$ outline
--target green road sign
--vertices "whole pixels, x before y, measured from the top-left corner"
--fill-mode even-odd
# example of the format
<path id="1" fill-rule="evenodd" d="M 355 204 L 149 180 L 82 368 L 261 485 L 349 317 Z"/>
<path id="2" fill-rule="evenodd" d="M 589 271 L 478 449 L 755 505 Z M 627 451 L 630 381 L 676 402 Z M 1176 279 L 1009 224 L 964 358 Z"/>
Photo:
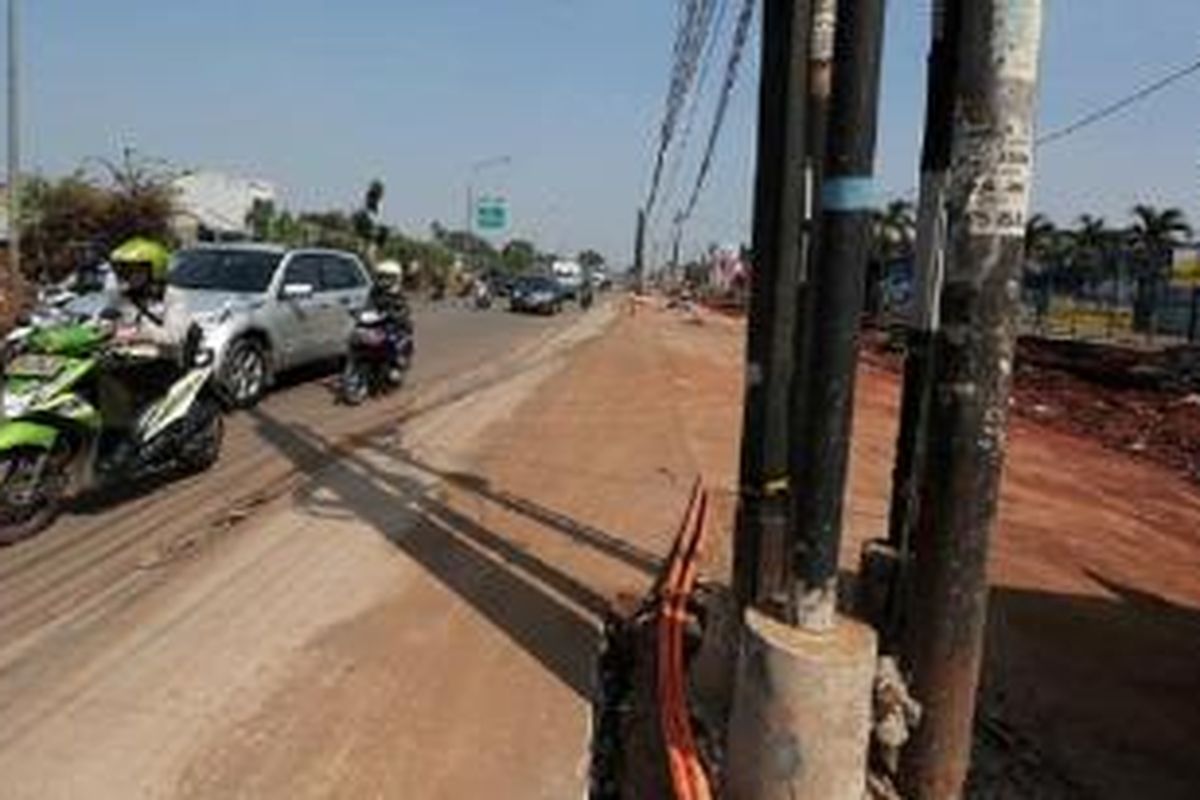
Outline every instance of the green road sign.
<path id="1" fill-rule="evenodd" d="M 480 198 L 476 205 L 475 216 L 477 230 L 484 232 L 496 232 L 505 230 L 508 226 L 508 211 L 506 202 L 503 198 L 495 197 Z"/>

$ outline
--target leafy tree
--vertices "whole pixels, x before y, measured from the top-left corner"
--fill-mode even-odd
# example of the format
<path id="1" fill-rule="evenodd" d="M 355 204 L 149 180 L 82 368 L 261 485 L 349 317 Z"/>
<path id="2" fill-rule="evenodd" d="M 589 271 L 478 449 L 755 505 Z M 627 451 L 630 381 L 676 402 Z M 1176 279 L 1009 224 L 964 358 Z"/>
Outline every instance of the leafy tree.
<path id="1" fill-rule="evenodd" d="M 601 267 L 605 264 L 605 258 L 595 250 L 587 249 L 578 254 L 578 260 L 581 266 L 588 270 L 592 270 Z"/>
<path id="2" fill-rule="evenodd" d="M 373 218 L 378 216 L 381 209 L 382 202 L 385 192 L 385 187 L 382 181 L 378 179 L 374 179 L 370 183 L 366 191 L 364 199 L 364 208 L 369 215 Z"/>
<path id="3" fill-rule="evenodd" d="M 151 167 L 128 153 L 121 163 L 101 162 L 104 169 L 100 179 L 88 176 L 81 169 L 57 181 L 36 176 L 27 180 L 20 221 L 27 258 L 22 264 L 28 275 L 51 280 L 60 280 L 87 262 L 98 261 L 115 246 L 134 235 L 152 237 L 170 244 L 175 240 L 170 225 L 175 212 L 175 194 L 170 182 L 171 176 L 164 170 Z"/>
<path id="4" fill-rule="evenodd" d="M 906 200 L 892 200 L 881 210 L 876 210 L 872 215 L 872 250 L 873 260 L 883 263 L 905 258 L 911 257 L 915 241 L 916 222 L 913 204 Z"/>
<path id="5" fill-rule="evenodd" d="M 1145 204 L 1133 208 L 1134 221 L 1128 239 L 1136 281 L 1136 291 L 1134 305 L 1134 330 L 1145 331 L 1150 329 L 1160 288 L 1168 276 L 1174 248 L 1184 244 L 1193 236 L 1182 210 L 1175 208 L 1159 209 Z"/>
<path id="6" fill-rule="evenodd" d="M 1084 213 L 1078 218 L 1077 225 L 1072 238 L 1073 249 L 1072 258 L 1075 273 L 1080 282 L 1094 284 L 1105 277 L 1105 271 L 1107 264 L 1107 251 L 1110 245 L 1111 234 L 1103 218 Z"/>
<path id="7" fill-rule="evenodd" d="M 534 267 L 537 257 L 537 250 L 531 242 L 521 239 L 514 239 L 507 243 L 501 252 L 501 264 L 506 272 L 513 275 L 523 274 L 529 271 Z"/>
<path id="8" fill-rule="evenodd" d="M 375 237 L 375 223 L 373 218 L 368 210 L 364 208 L 355 211 L 351 218 L 352 226 L 355 234 L 364 242 L 369 243 L 373 241 Z"/>
<path id="9" fill-rule="evenodd" d="M 246 217 L 246 225 L 254 239 L 260 241 L 268 241 L 276 238 L 277 214 L 274 201 L 259 198 L 254 200 L 251 208 Z"/>

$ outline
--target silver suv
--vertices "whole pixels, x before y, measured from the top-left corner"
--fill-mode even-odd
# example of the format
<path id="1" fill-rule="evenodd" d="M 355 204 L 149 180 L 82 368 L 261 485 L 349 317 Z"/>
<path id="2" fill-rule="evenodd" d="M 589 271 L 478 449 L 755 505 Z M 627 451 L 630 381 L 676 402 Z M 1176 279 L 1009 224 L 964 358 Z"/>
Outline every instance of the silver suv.
<path id="1" fill-rule="evenodd" d="M 356 312 L 367 304 L 371 284 L 369 272 L 355 255 L 340 251 L 317 249 L 288 249 L 271 245 L 238 244 L 195 247 L 177 252 L 170 269 L 165 301 L 166 317 L 173 327 L 195 322 L 203 329 L 205 345 L 215 351 L 218 374 L 233 404 L 242 407 L 254 406 L 279 372 L 313 362 L 332 359 L 344 353 Z"/>

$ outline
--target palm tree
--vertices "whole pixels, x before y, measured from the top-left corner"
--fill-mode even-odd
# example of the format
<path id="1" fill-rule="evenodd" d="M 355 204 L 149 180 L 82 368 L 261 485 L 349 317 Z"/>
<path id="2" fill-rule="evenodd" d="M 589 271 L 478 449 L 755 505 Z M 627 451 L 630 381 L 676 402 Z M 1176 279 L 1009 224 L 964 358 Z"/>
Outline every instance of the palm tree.
<path id="1" fill-rule="evenodd" d="M 383 182 L 378 179 L 374 179 L 369 184 L 364 197 L 364 209 L 373 217 L 378 216 L 385 193 L 385 187 Z"/>
<path id="2" fill-rule="evenodd" d="M 1045 266 L 1052 242 L 1058 233 L 1056 225 L 1044 214 L 1038 213 L 1031 216 L 1026 223 L 1024 242 L 1026 260 L 1034 265 L 1033 269 L 1037 270 Z"/>
<path id="3" fill-rule="evenodd" d="M 915 216 L 912 203 L 906 200 L 898 199 L 890 201 L 883 209 L 874 209 L 870 216 L 870 251 L 868 263 L 868 275 L 865 311 L 872 316 L 882 308 L 884 287 L 890 263 L 912 258 L 915 240 Z"/>
<path id="4" fill-rule="evenodd" d="M 915 241 L 916 220 L 913 204 L 906 200 L 898 199 L 890 202 L 881 210 L 876 210 L 872 215 L 873 256 L 881 263 L 911 256 Z"/>
<path id="5" fill-rule="evenodd" d="M 1037 213 L 1028 218 L 1025 228 L 1024 246 L 1025 252 L 1025 285 L 1034 292 L 1036 317 L 1039 328 L 1048 312 L 1052 283 L 1057 275 L 1063 236 L 1054 223 L 1045 214 Z"/>
<path id="6" fill-rule="evenodd" d="M 1133 210 L 1134 222 L 1129 233 L 1129 242 L 1136 279 L 1136 294 L 1134 306 L 1134 329 L 1142 331 L 1149 330 L 1153 319 L 1159 289 L 1170 268 L 1174 249 L 1186 243 L 1192 237 L 1192 230 L 1181 210 L 1177 208 L 1157 209 L 1151 205 L 1139 204 Z"/>

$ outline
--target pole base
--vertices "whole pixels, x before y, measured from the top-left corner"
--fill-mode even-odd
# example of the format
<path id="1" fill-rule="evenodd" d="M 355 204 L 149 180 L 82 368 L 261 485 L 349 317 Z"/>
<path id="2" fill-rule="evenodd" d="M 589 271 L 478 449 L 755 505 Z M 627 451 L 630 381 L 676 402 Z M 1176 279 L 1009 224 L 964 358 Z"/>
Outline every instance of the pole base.
<path id="1" fill-rule="evenodd" d="M 813 633 L 781 623 L 751 608 L 745 615 L 729 733 L 728 796 L 733 800 L 862 800 L 866 790 L 867 758 L 872 721 L 871 695 L 876 669 L 877 640 L 873 630 L 862 623 L 840 616 L 830 632 Z"/>

